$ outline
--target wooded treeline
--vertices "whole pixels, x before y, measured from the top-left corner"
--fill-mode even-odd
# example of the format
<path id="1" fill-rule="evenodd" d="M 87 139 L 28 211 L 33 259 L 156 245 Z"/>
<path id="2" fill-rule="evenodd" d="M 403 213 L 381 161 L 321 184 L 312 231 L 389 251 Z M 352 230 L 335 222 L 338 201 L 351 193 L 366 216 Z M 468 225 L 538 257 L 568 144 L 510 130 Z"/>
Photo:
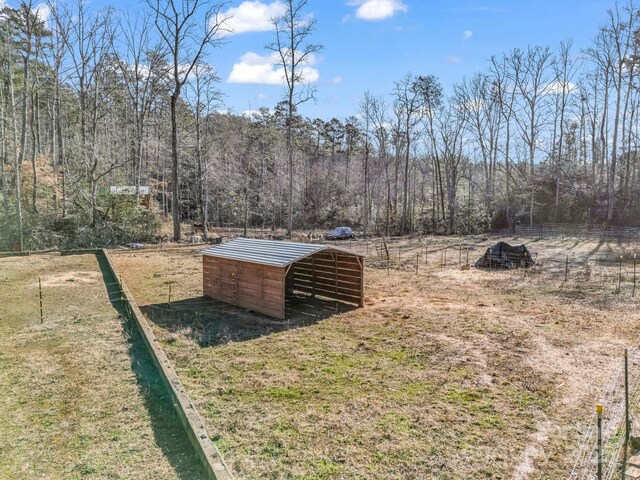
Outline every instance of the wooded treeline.
<path id="1" fill-rule="evenodd" d="M 225 44 L 223 7 L 198 0 L 156 0 L 135 18 L 109 9 L 97 10 L 79 0 L 72 1 L 4 8 L 0 20 L 0 195 L 0 249 L 82 246 L 150 239 L 158 233 L 161 218 L 183 221 L 266 228 L 325 229 L 343 224 L 384 235 L 415 232 L 470 233 L 528 223 L 555 222 L 640 225 L 637 154 L 640 131 L 640 82 L 639 78 L 640 14 L 633 2 L 612 7 L 589 48 L 577 50 L 569 39 L 555 48 L 535 45 L 491 57 L 485 70 L 459 82 L 446 95 L 436 76 L 401 73 L 390 92 L 364 93 L 357 110 L 348 119 L 310 119 L 299 116 L 296 108 L 314 94 L 301 73 L 305 58 L 322 48 L 312 42 L 314 24 L 308 21 L 306 0 L 287 1 L 288 13 L 278 20 L 273 50 L 282 52 L 282 65 L 288 76 L 282 103 L 244 115 L 225 112 L 214 56 Z M 110 195 L 109 186 L 150 186 L 152 195 L 147 209 L 136 195 Z M 277 34 L 298 33 L 294 50 L 282 45 Z M 173 13 L 185 30 L 170 33 Z"/>

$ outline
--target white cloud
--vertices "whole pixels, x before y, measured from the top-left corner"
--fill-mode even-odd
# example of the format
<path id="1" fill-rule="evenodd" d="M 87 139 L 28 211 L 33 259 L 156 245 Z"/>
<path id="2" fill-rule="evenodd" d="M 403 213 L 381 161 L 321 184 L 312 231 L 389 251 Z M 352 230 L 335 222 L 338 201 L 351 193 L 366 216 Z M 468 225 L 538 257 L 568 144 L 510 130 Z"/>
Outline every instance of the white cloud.
<path id="1" fill-rule="evenodd" d="M 469 30 L 467 30 L 463 32 L 463 39 L 465 40 L 469 40 L 473 35 L 473 31 Z"/>
<path id="2" fill-rule="evenodd" d="M 347 5 L 353 6 L 357 6 L 356 13 L 357 18 L 368 21 L 373 21 L 382 20 L 391 17 L 398 12 L 408 12 L 408 7 L 400 0 L 350 0 Z"/>
<path id="3" fill-rule="evenodd" d="M 335 85 L 339 85 L 342 84 L 343 80 L 343 77 L 338 75 L 332 79 L 332 83 Z"/>
<path id="4" fill-rule="evenodd" d="M 286 10 L 285 4 L 279 0 L 276 0 L 271 3 L 263 3 L 259 0 L 254 1 L 244 1 L 237 7 L 230 8 L 228 11 L 224 12 L 223 16 L 229 18 L 225 22 L 224 26 L 225 30 L 229 29 L 228 35 L 245 33 L 250 32 L 260 32 L 273 30 L 273 26 L 272 19 L 284 14 Z"/>
<path id="5" fill-rule="evenodd" d="M 285 80 L 284 68 L 278 66 L 279 55 L 275 52 L 267 56 L 262 56 L 251 51 L 246 53 L 241 57 L 239 62 L 234 64 L 227 80 L 230 83 L 281 85 Z M 319 74 L 318 70 L 312 67 L 316 60 L 313 56 L 306 65 L 302 68 L 302 81 L 312 83 L 316 82 L 319 78 Z"/>
<path id="6" fill-rule="evenodd" d="M 448 63 L 455 64 L 460 63 L 462 60 L 463 59 L 459 56 L 455 55 L 451 55 L 446 58 L 446 62 Z"/>
<path id="7" fill-rule="evenodd" d="M 472 101 L 459 104 L 455 104 L 455 108 L 460 111 L 479 111 L 483 109 L 485 104 L 484 100 L 472 100 Z"/>
<path id="8" fill-rule="evenodd" d="M 51 14 L 51 10 L 50 6 L 46 3 L 42 3 L 37 5 L 33 10 L 39 20 L 44 23 L 47 23 L 49 19 Z M 0 8 L 2 8 L 2 4 L 3 0 L 0 0 Z"/>
<path id="9" fill-rule="evenodd" d="M 569 94 L 575 93 L 577 90 L 577 86 L 570 82 L 566 82 L 556 81 L 550 83 L 546 85 L 542 91 L 543 94 L 562 94 L 563 92 Z"/>

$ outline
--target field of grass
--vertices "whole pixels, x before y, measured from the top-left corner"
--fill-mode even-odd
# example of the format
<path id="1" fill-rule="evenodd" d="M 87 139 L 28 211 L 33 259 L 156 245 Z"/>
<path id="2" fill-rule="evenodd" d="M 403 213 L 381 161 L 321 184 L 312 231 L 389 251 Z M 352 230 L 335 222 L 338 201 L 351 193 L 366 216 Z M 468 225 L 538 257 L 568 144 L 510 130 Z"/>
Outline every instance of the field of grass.
<path id="1" fill-rule="evenodd" d="M 392 256 L 399 245 L 401 261 L 388 270 L 375 257 L 374 247 L 356 243 L 343 245 L 373 254 L 366 271 L 366 306 L 358 310 L 332 302 L 298 303 L 290 306 L 289 321 L 279 322 L 202 297 L 201 258 L 197 249 L 161 252 L 127 252 L 114 255 L 115 262 L 153 327 L 223 454 L 239 478 L 356 479 L 567 478 L 579 433 L 583 431 L 604 386 L 619 363 L 624 346 L 636 344 L 640 328 L 637 298 L 631 298 L 628 281 L 623 295 L 613 295 L 614 276 L 609 270 L 578 271 L 573 265 L 568 281 L 564 282 L 562 260 L 569 251 L 574 262 L 600 254 L 632 250 L 634 246 L 571 240 L 539 241 L 529 244 L 544 265 L 528 272 L 460 270 L 457 265 L 460 249 L 450 248 L 448 266 L 441 266 L 444 244 L 456 245 L 456 239 L 424 239 L 392 243 Z M 471 255 L 474 260 L 495 238 L 458 239 L 477 245 Z M 432 250 L 426 266 L 422 252 L 427 244 Z M 423 262 L 416 275 L 416 253 Z"/>
<path id="2" fill-rule="evenodd" d="M 0 259 L 0 479 L 201 479 L 204 474 L 192 451 L 138 336 L 123 323 L 116 308 L 118 295 L 107 290 L 114 280 L 104 275 L 95 255 L 64 256 L 52 255 L 37 256 Z M 44 322 L 40 323 L 38 292 L 38 277 L 42 278 Z"/>

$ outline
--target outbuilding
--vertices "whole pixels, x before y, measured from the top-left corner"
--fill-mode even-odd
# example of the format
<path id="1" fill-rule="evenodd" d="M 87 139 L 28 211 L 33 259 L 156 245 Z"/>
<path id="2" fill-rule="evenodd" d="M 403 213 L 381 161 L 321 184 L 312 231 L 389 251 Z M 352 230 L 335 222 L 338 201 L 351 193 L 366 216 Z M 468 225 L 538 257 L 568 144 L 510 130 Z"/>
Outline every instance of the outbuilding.
<path id="1" fill-rule="evenodd" d="M 224 244 L 210 247 L 203 251 L 203 292 L 205 296 L 281 319 L 286 317 L 286 296 L 296 290 L 313 295 L 363 306 L 364 294 L 364 256 L 328 245 L 239 238 Z"/>

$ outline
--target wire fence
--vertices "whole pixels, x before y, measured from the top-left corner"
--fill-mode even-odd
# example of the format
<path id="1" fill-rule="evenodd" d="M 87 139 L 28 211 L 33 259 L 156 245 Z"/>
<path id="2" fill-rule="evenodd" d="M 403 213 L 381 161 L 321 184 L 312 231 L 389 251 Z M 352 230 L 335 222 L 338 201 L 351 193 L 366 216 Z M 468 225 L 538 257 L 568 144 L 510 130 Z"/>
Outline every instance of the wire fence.
<path id="1" fill-rule="evenodd" d="M 640 227 L 603 226 L 597 225 L 584 225 L 566 224 L 550 223 L 541 225 L 527 226 L 516 226 L 516 234 L 540 239 L 573 237 L 594 239 L 627 240 L 636 240 L 640 239 Z"/>
<path id="2" fill-rule="evenodd" d="M 632 367 L 626 376 L 623 359 L 608 378 L 608 382 L 601 388 L 599 401 L 603 408 L 601 436 L 602 448 L 601 479 L 606 480 L 615 480 L 625 478 L 626 461 L 627 457 L 625 447 L 628 447 L 625 434 L 626 404 L 626 392 L 629 392 L 628 402 L 630 406 L 638 405 L 640 390 L 640 350 L 636 347 L 628 349 L 628 362 Z M 597 480 L 598 464 L 598 414 L 594 412 L 590 417 L 579 437 L 576 447 L 569 479 L 574 480 Z M 629 408 L 629 426 L 637 415 L 635 408 Z M 628 383 L 625 388 L 625 379 Z"/>
<path id="3" fill-rule="evenodd" d="M 542 282 L 557 282 L 558 286 L 569 287 L 587 287 L 609 293 L 636 296 L 640 271 L 640 253 L 636 252 L 637 244 L 633 243 L 607 245 L 601 249 L 597 245 L 591 250 L 560 246 L 538 248 L 533 242 L 528 244 L 528 253 L 516 252 L 503 252 L 496 254 L 488 252 L 490 241 L 464 242 L 424 239 L 391 238 L 339 242 L 335 246 L 366 256 L 366 265 L 373 268 L 420 273 L 450 272 L 456 270 L 468 270 L 472 268 L 517 271 L 524 276 L 530 276 Z"/>

